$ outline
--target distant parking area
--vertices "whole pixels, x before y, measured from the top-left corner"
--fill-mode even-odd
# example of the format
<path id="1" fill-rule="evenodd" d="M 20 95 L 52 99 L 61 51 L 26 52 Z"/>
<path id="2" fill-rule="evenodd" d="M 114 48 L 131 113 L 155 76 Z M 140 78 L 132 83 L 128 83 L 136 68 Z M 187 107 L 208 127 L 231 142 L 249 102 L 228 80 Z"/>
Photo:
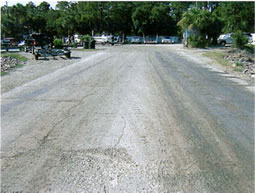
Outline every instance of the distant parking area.
<path id="1" fill-rule="evenodd" d="M 22 51 L 18 48 L 12 48 L 8 49 L 8 52 L 18 52 Z M 6 52 L 6 49 L 4 48 L 2 49 L 1 47 L 1 52 Z"/>

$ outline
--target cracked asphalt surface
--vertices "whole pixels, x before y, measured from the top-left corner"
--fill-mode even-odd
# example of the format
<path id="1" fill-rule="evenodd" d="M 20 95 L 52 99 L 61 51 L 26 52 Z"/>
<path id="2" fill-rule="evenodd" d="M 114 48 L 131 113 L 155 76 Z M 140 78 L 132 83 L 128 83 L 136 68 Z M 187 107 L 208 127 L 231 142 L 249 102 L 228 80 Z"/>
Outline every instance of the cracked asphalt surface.
<path id="1" fill-rule="evenodd" d="M 117 46 L 97 53 L 78 62 L 37 79 L 2 94 L 1 117 L 1 186 L 2 192 L 146 192 L 200 193 L 198 192 L 250 193 L 254 192 L 254 93 L 250 92 L 245 86 L 233 81 L 221 72 L 211 70 L 204 58 L 195 57 L 190 53 L 177 46 Z"/>

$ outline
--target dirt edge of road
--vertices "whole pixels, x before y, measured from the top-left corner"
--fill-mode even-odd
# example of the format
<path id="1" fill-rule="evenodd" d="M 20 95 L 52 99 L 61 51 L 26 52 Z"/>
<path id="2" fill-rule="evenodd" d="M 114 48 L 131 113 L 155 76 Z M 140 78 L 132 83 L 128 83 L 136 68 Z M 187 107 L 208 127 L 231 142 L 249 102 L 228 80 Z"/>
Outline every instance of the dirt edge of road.
<path id="1" fill-rule="evenodd" d="M 241 70 L 238 69 L 238 66 L 236 66 L 235 61 L 232 62 L 225 58 L 228 57 L 229 52 L 231 52 L 231 49 L 213 49 L 202 53 L 201 55 L 208 58 L 210 61 L 211 59 L 211 63 L 222 70 L 243 80 L 248 82 L 250 85 L 255 86 L 255 82 L 254 79 L 255 77 L 253 73 L 247 74 L 248 73 L 243 73 L 245 69 L 243 66 Z M 240 57 L 238 58 L 237 56 L 237 60 L 242 60 L 242 58 Z M 252 57 L 251 55 L 250 57 Z M 254 66 L 254 63 L 253 64 Z"/>

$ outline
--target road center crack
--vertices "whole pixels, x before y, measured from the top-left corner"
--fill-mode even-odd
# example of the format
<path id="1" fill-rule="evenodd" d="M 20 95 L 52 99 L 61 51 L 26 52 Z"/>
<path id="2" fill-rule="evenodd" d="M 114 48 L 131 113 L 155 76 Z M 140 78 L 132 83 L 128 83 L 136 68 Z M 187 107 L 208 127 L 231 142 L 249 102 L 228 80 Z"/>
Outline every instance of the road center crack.
<path id="1" fill-rule="evenodd" d="M 116 148 L 119 144 L 124 134 L 124 133 L 126 126 L 126 121 L 124 117 L 122 115 L 121 117 L 123 121 L 123 125 L 122 132 L 117 142 L 113 147 Z"/>

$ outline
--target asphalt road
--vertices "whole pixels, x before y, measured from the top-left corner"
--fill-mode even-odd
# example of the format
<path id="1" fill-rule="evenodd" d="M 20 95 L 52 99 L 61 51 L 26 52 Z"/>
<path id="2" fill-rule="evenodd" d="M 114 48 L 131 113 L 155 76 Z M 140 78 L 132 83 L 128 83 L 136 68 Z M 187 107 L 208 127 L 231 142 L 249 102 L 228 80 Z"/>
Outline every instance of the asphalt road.
<path id="1" fill-rule="evenodd" d="M 207 192 L 228 193 L 252 193 L 254 189 L 254 94 L 248 90 L 246 86 L 233 81 L 227 74 L 210 69 L 202 58 L 196 58 L 180 48 L 159 46 L 118 46 L 97 53 L 92 56 L 2 94 L 1 117 L 1 157 L 2 161 L 1 174 L 1 186 L 2 192 L 124 192 L 136 192 L 203 193 Z"/>

